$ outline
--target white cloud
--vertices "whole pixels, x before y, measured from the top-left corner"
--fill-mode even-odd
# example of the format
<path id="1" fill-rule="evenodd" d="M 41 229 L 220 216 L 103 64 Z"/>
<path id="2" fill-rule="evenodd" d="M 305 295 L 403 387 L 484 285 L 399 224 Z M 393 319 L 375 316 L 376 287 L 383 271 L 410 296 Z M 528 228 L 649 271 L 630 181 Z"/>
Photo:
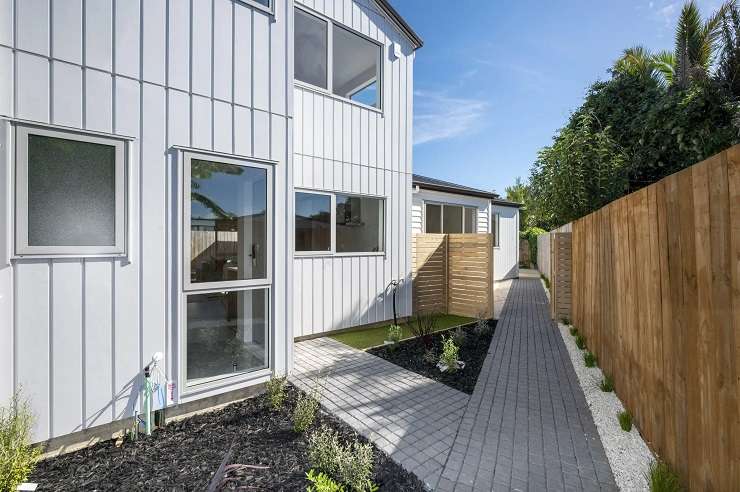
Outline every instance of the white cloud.
<path id="1" fill-rule="evenodd" d="M 486 112 L 488 105 L 486 101 L 475 99 L 449 96 L 446 92 L 417 90 L 413 93 L 415 97 L 414 108 L 414 145 L 453 138 L 476 131 L 478 126 Z"/>

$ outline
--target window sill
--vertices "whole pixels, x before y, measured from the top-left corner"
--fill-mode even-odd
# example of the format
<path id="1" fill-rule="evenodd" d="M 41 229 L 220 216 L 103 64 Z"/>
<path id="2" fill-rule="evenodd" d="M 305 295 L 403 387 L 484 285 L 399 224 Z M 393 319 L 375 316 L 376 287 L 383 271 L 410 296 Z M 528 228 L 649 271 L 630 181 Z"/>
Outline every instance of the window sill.
<path id="1" fill-rule="evenodd" d="M 351 100 L 351 99 L 336 95 L 323 88 L 307 83 L 299 81 L 294 79 L 294 86 L 306 90 L 331 98 L 335 100 L 359 107 L 376 113 L 383 117 L 383 110 L 363 103 Z"/>
<path id="2" fill-rule="evenodd" d="M 275 0 L 271 1 L 271 7 L 268 7 L 262 4 L 255 1 L 249 0 L 238 0 L 238 3 L 244 4 L 244 5 L 263 12 L 269 15 L 274 18 L 275 14 L 274 8 L 274 4 Z"/>
<path id="3" fill-rule="evenodd" d="M 183 385 L 183 390 L 179 397 L 180 403 L 199 397 L 201 393 L 219 389 L 228 389 L 230 386 L 252 382 L 256 382 L 260 379 L 271 376 L 272 370 L 268 367 L 249 372 L 245 372 L 232 375 L 216 376 L 203 381 L 199 383 L 188 383 L 186 380 Z"/>
<path id="4" fill-rule="evenodd" d="M 130 256 L 126 253 L 118 253 L 82 254 L 42 254 L 44 253 L 36 254 L 28 253 L 30 254 L 16 254 L 10 257 L 11 261 L 34 260 L 65 259 L 125 259 Z"/>
<path id="5" fill-rule="evenodd" d="M 294 258 L 298 259 L 307 258 L 314 258 L 318 257 L 325 258 L 334 258 L 357 257 L 386 257 L 386 252 L 353 252 L 347 253 L 325 252 L 294 252 Z"/>

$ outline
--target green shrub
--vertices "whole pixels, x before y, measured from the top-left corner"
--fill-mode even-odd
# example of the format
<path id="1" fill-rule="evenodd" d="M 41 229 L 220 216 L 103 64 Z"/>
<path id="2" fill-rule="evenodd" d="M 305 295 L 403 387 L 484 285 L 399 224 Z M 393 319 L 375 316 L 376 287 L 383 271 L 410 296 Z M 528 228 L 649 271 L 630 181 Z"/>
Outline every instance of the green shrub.
<path id="1" fill-rule="evenodd" d="M 657 460 L 652 462 L 646 475 L 646 478 L 649 484 L 649 488 L 651 492 L 682 492 L 684 489 L 678 476 L 671 468 L 668 464 L 659 460 Z"/>
<path id="2" fill-rule="evenodd" d="M 273 376 L 266 384 L 266 388 L 271 405 L 274 410 L 278 410 L 282 407 L 286 397 L 285 391 L 287 380 L 287 376 Z"/>
<path id="3" fill-rule="evenodd" d="M 485 312 L 479 312 L 476 318 L 475 331 L 476 336 L 480 337 L 485 335 L 490 331 L 490 326 L 487 318 Z"/>
<path id="4" fill-rule="evenodd" d="M 584 336 L 580 334 L 576 334 L 575 339 L 575 343 L 577 347 L 581 350 L 584 350 L 586 347 L 586 340 Z"/>
<path id="5" fill-rule="evenodd" d="M 632 428 L 632 415 L 626 410 L 618 413 L 618 418 L 620 426 L 624 431 L 629 432 Z"/>
<path id="6" fill-rule="evenodd" d="M 14 491 L 18 485 L 26 481 L 38 461 L 41 451 L 40 447 L 31 445 L 31 435 L 34 419 L 28 400 L 23 399 L 17 392 L 12 398 L 8 407 L 0 408 L 0 490 Z"/>
<path id="7" fill-rule="evenodd" d="M 435 364 L 438 360 L 437 352 L 432 348 L 428 348 L 430 349 L 425 350 L 423 357 L 424 362 L 428 363 L 429 364 Z"/>
<path id="8" fill-rule="evenodd" d="M 388 329 L 387 340 L 396 343 L 400 342 L 402 335 L 402 331 L 400 326 L 396 325 L 390 325 Z"/>
<path id="9" fill-rule="evenodd" d="M 322 472 L 316 472 L 312 468 L 306 475 L 307 479 L 313 484 L 307 487 L 307 492 L 345 492 L 344 486 L 340 485 L 326 474 Z"/>
<path id="10" fill-rule="evenodd" d="M 339 435 L 327 426 L 323 426 L 310 435 L 308 441 L 308 458 L 312 467 L 325 473 L 339 482 L 345 484 L 353 490 L 361 492 L 369 492 L 377 490 L 377 486 L 371 481 L 374 460 L 373 449 L 370 444 L 360 442 L 356 437 L 350 442 L 346 444 L 340 442 Z"/>
<path id="11" fill-rule="evenodd" d="M 457 327 L 452 333 L 452 338 L 455 344 L 459 347 L 464 345 L 467 337 L 467 332 L 461 327 Z"/>
<path id="12" fill-rule="evenodd" d="M 572 325 L 569 329 L 571 336 L 576 336 L 578 333 L 578 329 L 573 326 Z"/>
<path id="13" fill-rule="evenodd" d="M 317 379 L 310 394 L 301 393 L 298 398 L 293 413 L 293 428 L 295 432 L 303 433 L 314 423 L 319 406 L 320 392 L 320 381 Z"/>
<path id="14" fill-rule="evenodd" d="M 611 377 L 605 375 L 599 385 L 601 390 L 604 392 L 610 392 L 614 391 L 614 387 L 613 380 Z"/>
<path id="15" fill-rule="evenodd" d="M 595 367 L 597 362 L 597 358 L 592 352 L 588 351 L 587 350 L 584 354 L 584 360 L 585 366 L 591 368 L 591 367 Z"/>
<path id="16" fill-rule="evenodd" d="M 565 317 L 561 319 L 562 324 L 566 325 L 567 326 L 571 324 L 569 318 Z"/>
<path id="17" fill-rule="evenodd" d="M 459 368 L 457 364 L 459 353 L 459 347 L 455 343 L 451 336 L 445 336 L 443 339 L 443 347 L 441 356 L 439 361 L 447 367 L 447 371 L 454 372 Z"/>
<path id="18" fill-rule="evenodd" d="M 541 274 L 541 278 L 545 285 L 549 292 L 550 288 L 550 282 L 548 278 L 543 274 Z"/>

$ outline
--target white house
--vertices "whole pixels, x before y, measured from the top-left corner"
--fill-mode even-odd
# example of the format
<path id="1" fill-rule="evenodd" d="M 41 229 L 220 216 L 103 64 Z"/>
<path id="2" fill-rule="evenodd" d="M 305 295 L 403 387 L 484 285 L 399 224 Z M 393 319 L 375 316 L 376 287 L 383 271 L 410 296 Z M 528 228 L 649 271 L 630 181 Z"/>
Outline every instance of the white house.
<path id="1" fill-rule="evenodd" d="M 500 280 L 518 277 L 519 251 L 519 208 L 520 204 L 502 199 L 495 193 L 415 174 L 413 178 L 412 233 L 494 233 L 494 279 Z"/>
<path id="2" fill-rule="evenodd" d="M 158 352 L 168 415 L 235 397 L 265 381 L 273 371 L 291 371 L 293 338 L 390 318 L 388 282 L 410 276 L 411 133 L 414 53 L 422 42 L 386 0 L 99 0 L 0 0 L 0 351 L 0 402 L 22 387 L 37 416 L 35 440 L 56 442 L 119 430 L 136 409 L 143 369 Z M 410 287 L 400 294 L 400 310 L 410 312 Z"/>

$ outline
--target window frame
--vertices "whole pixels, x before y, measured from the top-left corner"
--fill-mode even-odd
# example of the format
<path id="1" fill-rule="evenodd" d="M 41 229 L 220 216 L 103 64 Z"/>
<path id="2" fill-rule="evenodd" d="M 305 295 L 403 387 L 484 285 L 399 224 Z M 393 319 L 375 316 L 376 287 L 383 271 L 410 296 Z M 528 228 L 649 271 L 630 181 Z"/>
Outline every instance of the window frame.
<path id="1" fill-rule="evenodd" d="M 373 256 L 386 256 L 387 252 L 388 222 L 387 218 L 388 212 L 388 199 L 384 196 L 338 191 L 332 191 L 308 189 L 307 188 L 295 187 L 293 191 L 293 223 L 292 228 L 293 237 L 293 254 L 295 258 L 308 257 L 350 257 Z M 380 200 L 383 208 L 383 225 L 382 250 L 375 252 L 371 251 L 365 252 L 337 252 L 336 247 L 336 195 L 343 195 L 352 197 L 369 198 Z M 295 198 L 297 193 L 302 193 L 328 195 L 331 197 L 331 248 L 327 251 L 296 251 L 295 246 Z"/>
<path id="2" fill-rule="evenodd" d="M 77 258 L 84 257 L 124 257 L 128 256 L 129 216 L 129 197 L 128 186 L 129 160 L 128 138 L 120 136 L 50 126 L 16 123 L 13 141 L 15 145 L 14 188 L 15 194 L 14 207 L 15 228 L 14 257 L 52 258 L 57 257 Z M 28 139 L 29 135 L 35 135 L 66 140 L 110 146 L 115 148 L 115 188 L 114 199 L 115 219 L 114 246 L 29 246 L 28 207 L 29 186 Z"/>
<path id="3" fill-rule="evenodd" d="M 386 46 L 382 43 L 346 25 L 305 6 L 295 4 L 293 10 L 300 10 L 304 13 L 317 18 L 327 23 L 327 48 L 326 52 L 327 60 L 327 88 L 320 87 L 297 79 L 294 72 L 293 77 L 294 86 L 313 91 L 340 101 L 355 105 L 382 114 L 384 111 L 384 92 L 383 84 L 385 77 L 385 68 L 383 62 L 385 58 Z M 334 25 L 375 45 L 379 48 L 378 55 L 378 67 L 377 96 L 378 106 L 376 107 L 338 95 L 333 92 L 333 65 Z"/>
<path id="4" fill-rule="evenodd" d="M 493 212 L 493 232 L 494 236 L 493 241 L 493 248 L 500 248 L 500 216 L 501 216 L 500 212 Z"/>
<path id="5" fill-rule="evenodd" d="M 271 16 L 275 16 L 275 0 L 269 0 L 269 6 L 264 5 L 255 0 L 237 0 L 238 2 L 250 7 L 254 8 L 271 15 Z"/>
<path id="6" fill-rule="evenodd" d="M 272 284 L 272 264 L 274 260 L 273 241 L 273 216 L 274 211 L 273 194 L 273 166 L 248 159 L 190 151 L 183 151 L 182 184 L 182 255 L 183 289 L 186 293 L 211 290 L 235 290 L 247 287 L 258 287 Z M 190 258 L 191 244 L 191 203 L 190 198 L 191 164 L 194 159 L 266 170 L 266 202 L 267 206 L 265 222 L 266 228 L 266 241 L 265 276 L 261 278 L 227 281 L 211 282 L 191 282 L 191 262 Z"/>
<path id="7" fill-rule="evenodd" d="M 423 226 L 424 233 L 427 233 L 426 226 L 427 228 L 427 205 L 440 206 L 440 226 L 441 232 L 432 234 L 461 234 L 459 233 L 449 233 L 444 231 L 444 220 L 445 208 L 450 207 L 461 208 L 462 220 L 462 234 L 477 234 L 478 227 L 477 226 L 478 212 L 479 208 L 475 206 L 429 200 L 424 200 L 424 211 L 423 220 L 424 228 Z M 474 211 L 473 220 L 473 224 L 474 232 L 469 232 L 465 231 L 465 211 L 469 209 Z"/>

